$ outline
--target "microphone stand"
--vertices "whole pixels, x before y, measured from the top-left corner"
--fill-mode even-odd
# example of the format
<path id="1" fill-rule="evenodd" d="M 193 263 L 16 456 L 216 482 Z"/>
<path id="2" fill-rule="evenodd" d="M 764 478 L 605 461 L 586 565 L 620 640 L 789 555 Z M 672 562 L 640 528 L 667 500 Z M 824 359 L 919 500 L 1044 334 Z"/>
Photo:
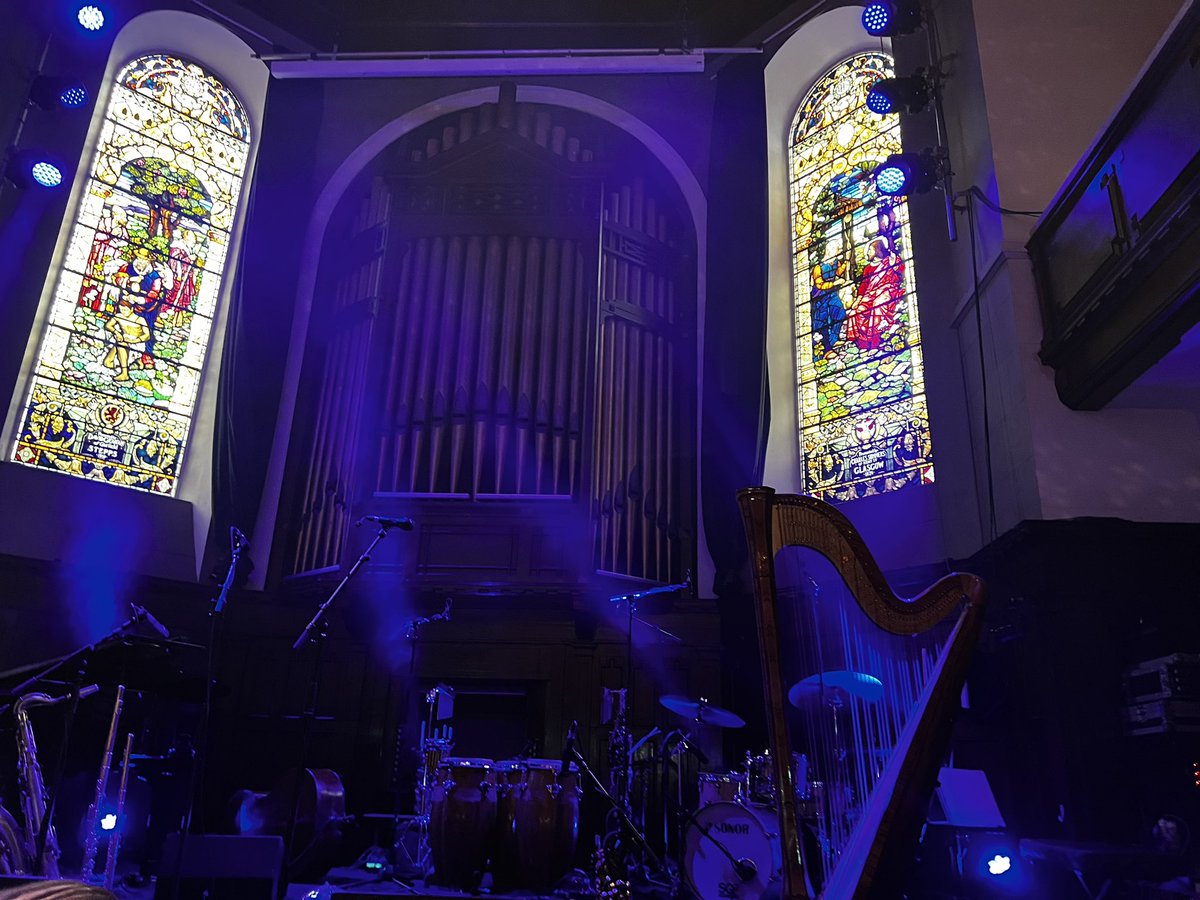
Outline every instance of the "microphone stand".
<path id="1" fill-rule="evenodd" d="M 429 772 L 425 743 L 432 729 L 438 695 L 442 688 L 440 684 L 426 695 L 429 718 L 429 731 L 422 735 L 418 749 L 422 762 L 421 766 L 420 803 L 416 813 L 418 829 L 417 859 L 412 861 L 422 878 L 425 873 L 425 867 L 430 854 L 429 833 L 431 807 L 432 779 L 437 774 Z M 404 724 L 410 726 L 410 707 L 416 681 L 417 659 L 420 627 L 438 621 L 449 621 L 451 617 L 452 598 L 447 598 L 442 612 L 434 615 L 417 617 L 406 624 L 406 636 L 410 642 L 409 676 L 404 694 L 403 710 Z M 401 803 L 399 775 L 397 771 L 395 793 L 393 805 L 393 863 L 402 844 L 402 837 L 400 829 L 400 813 Z M 403 725 L 397 734 L 397 755 L 401 752 L 404 729 Z"/>
<path id="2" fill-rule="evenodd" d="M 315 644 L 314 659 L 308 695 L 302 717 L 300 754 L 288 823 L 286 841 L 288 870 L 292 867 L 298 812 L 300 788 L 305 771 L 310 748 L 312 726 L 316 716 L 324 645 L 328 632 L 327 612 L 335 600 L 350 581 L 369 560 L 374 548 L 384 539 L 393 527 L 404 527 L 400 522 L 408 520 L 387 520 L 378 522 L 378 532 L 346 573 L 327 599 L 321 604 L 293 644 L 291 649 L 298 650 L 309 642 Z M 367 519 L 360 519 L 356 524 L 360 525 Z"/>
<path id="3" fill-rule="evenodd" d="M 571 741 L 564 756 L 572 757 L 593 787 L 607 802 L 618 817 L 625 830 L 639 849 L 650 859 L 657 870 L 664 870 L 664 863 L 648 843 L 633 821 L 625 806 L 610 794 L 590 767 L 574 742 Z"/>
<path id="4" fill-rule="evenodd" d="M 186 807 L 181 822 L 174 868 L 175 877 L 172 892 L 172 900 L 178 900 L 183 879 L 182 872 L 185 849 L 192 826 L 197 794 L 203 794 L 204 772 L 207 766 L 207 746 L 211 720 L 212 690 L 215 673 L 216 649 L 221 630 L 220 626 L 242 553 L 249 543 L 238 528 L 230 526 L 231 558 L 225 577 L 209 612 L 210 630 L 206 665 L 205 694 L 200 729 L 192 749 L 192 761 Z M 203 809 L 200 816 L 203 829 Z"/>

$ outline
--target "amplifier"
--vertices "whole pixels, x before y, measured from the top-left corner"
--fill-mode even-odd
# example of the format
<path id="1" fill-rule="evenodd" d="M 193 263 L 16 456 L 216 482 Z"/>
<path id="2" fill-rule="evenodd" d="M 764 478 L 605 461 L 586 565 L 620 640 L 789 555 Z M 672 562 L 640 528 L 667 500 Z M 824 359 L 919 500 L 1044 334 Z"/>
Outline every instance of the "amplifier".
<path id="1" fill-rule="evenodd" d="M 1200 701 L 1193 701 L 1169 699 L 1162 699 L 1130 704 L 1125 708 L 1124 715 L 1127 733 L 1133 735 L 1140 735 L 1174 733 L 1200 733 Z"/>
<path id="2" fill-rule="evenodd" d="M 1147 701 L 1170 699 L 1200 700 L 1200 655 L 1176 653 L 1171 655 L 1145 661 L 1125 670 L 1123 677 L 1123 685 L 1126 701 L 1133 705 Z"/>

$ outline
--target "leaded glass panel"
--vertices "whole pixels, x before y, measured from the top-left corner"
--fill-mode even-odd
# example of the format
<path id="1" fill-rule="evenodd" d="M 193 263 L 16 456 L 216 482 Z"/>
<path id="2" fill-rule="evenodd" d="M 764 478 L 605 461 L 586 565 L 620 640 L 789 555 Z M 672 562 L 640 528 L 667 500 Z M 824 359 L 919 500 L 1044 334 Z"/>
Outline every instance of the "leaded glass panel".
<path id="1" fill-rule="evenodd" d="M 932 483 L 933 471 L 907 202 L 877 194 L 872 175 L 874 167 L 901 147 L 898 115 L 878 116 L 865 107 L 866 91 L 879 79 L 893 75 L 892 59 L 883 53 L 865 53 L 845 60 L 819 80 L 800 106 L 792 126 L 789 158 L 795 303 L 794 333 L 804 491 L 833 502 L 869 496 L 916 483 Z"/>
<path id="2" fill-rule="evenodd" d="M 135 59 L 118 74 L 110 96 L 100 137 L 56 284 L 12 458 L 24 464 L 164 494 L 174 494 L 199 390 L 249 148 L 249 126 L 244 108 L 226 87 L 198 65 L 164 54 Z"/>

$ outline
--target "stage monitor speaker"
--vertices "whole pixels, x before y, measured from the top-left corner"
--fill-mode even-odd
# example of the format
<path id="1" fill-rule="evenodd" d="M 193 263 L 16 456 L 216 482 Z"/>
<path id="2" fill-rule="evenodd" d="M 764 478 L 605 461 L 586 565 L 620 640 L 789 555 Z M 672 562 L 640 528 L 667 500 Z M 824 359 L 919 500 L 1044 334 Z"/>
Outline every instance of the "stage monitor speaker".
<path id="1" fill-rule="evenodd" d="M 182 861 L 179 855 L 179 833 L 168 834 L 165 842 L 154 896 L 156 900 L 173 900 L 177 875 L 181 880 L 178 896 L 181 900 L 196 900 L 205 896 L 228 898 L 232 900 L 273 900 L 277 897 L 284 859 L 284 841 L 279 836 L 189 835 L 184 845 Z"/>
<path id="2" fill-rule="evenodd" d="M 967 769 L 943 768 L 939 770 L 936 790 L 927 820 L 929 824 L 954 826 L 959 828 L 1004 829 L 1006 824 L 996 802 L 985 773 L 981 770 Z"/>

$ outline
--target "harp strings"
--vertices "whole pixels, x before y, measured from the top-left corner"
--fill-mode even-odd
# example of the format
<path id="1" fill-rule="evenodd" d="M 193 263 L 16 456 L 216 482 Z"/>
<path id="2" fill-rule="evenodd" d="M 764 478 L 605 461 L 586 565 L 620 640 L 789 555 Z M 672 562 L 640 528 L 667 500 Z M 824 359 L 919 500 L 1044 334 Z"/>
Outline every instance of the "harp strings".
<path id="1" fill-rule="evenodd" d="M 820 872 L 831 873 L 849 842 L 896 743 L 934 667 L 950 627 L 940 627 L 919 636 L 895 636 L 876 627 L 832 567 L 813 552 L 791 548 L 781 556 L 795 557 L 780 567 L 781 580 L 787 573 L 778 595 L 789 609 L 790 653 L 784 668 L 790 686 L 793 762 L 803 846 L 811 869 L 815 863 Z"/>

